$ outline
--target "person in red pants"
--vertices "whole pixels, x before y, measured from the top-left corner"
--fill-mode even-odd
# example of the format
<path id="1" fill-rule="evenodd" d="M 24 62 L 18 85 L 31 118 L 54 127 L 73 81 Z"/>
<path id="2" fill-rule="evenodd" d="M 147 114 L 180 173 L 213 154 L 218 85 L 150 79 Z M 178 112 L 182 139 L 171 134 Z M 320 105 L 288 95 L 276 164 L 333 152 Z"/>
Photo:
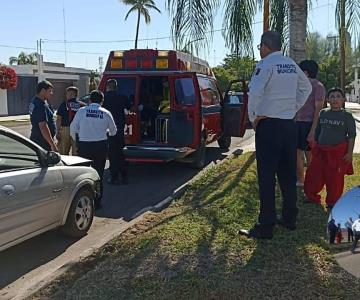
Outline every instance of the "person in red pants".
<path id="1" fill-rule="evenodd" d="M 325 184 L 327 193 L 326 198 L 326 203 L 328 208 L 332 208 L 343 193 L 344 183 L 344 176 L 353 174 L 353 168 L 352 163 L 353 151 L 356 134 L 356 130 L 355 121 L 351 113 L 343 109 L 345 98 L 344 92 L 339 88 L 334 88 L 328 91 L 328 100 L 330 104 L 330 108 L 321 109 L 315 133 L 315 142 L 312 148 L 312 159 L 305 176 L 304 191 L 308 202 L 321 204 L 321 196 L 319 195 Z"/>
<path id="2" fill-rule="evenodd" d="M 341 244 L 342 238 L 341 224 L 339 222 L 337 228 L 336 240 L 337 244 Z"/>

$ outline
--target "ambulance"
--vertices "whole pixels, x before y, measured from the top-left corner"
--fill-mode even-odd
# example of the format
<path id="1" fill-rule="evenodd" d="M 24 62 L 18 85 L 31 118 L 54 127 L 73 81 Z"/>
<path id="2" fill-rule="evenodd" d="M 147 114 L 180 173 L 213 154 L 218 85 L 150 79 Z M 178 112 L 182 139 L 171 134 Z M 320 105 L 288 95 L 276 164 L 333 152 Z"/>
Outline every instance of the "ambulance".
<path id="1" fill-rule="evenodd" d="M 205 165 L 206 145 L 216 141 L 221 149 L 229 149 L 231 142 L 231 137 L 241 137 L 245 134 L 247 119 L 247 94 L 245 81 L 234 81 L 225 93 L 220 90 L 215 77 L 207 62 L 186 53 L 171 50 L 167 51 L 161 50 L 146 49 L 141 50 L 111 51 L 98 89 L 105 91 L 105 86 L 108 79 L 116 79 L 118 84 L 118 93 L 124 95 L 130 99 L 132 104 L 132 109 L 126 112 L 126 124 L 124 129 L 126 145 L 124 152 L 128 161 L 153 163 L 158 162 L 181 161 L 190 163 L 193 167 L 201 168 Z"/>

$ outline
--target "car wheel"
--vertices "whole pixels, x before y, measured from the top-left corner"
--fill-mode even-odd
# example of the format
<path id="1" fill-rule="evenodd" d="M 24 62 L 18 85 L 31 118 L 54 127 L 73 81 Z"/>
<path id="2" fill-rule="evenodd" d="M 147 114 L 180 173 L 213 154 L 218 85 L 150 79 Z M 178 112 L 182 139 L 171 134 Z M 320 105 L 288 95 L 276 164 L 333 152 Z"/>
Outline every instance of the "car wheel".
<path id="1" fill-rule="evenodd" d="M 84 188 L 79 190 L 72 202 L 68 213 L 66 223 L 61 229 L 64 234 L 68 236 L 75 237 L 80 237 L 85 235 L 91 226 L 93 220 L 94 212 L 94 196 L 93 192 L 88 189 Z"/>
<path id="2" fill-rule="evenodd" d="M 221 150 L 228 150 L 230 148 L 231 142 L 231 137 L 229 136 L 222 135 L 218 140 L 218 142 L 217 140 L 219 146 Z"/>

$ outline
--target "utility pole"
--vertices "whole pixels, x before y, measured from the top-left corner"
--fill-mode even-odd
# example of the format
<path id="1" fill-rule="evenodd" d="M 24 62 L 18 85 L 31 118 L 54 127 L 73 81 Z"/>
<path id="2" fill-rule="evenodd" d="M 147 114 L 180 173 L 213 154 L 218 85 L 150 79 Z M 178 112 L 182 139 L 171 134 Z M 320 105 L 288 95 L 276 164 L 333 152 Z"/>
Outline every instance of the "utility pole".
<path id="1" fill-rule="evenodd" d="M 66 31 L 66 27 L 65 10 L 65 6 L 63 1 L 63 25 L 64 29 L 63 27 L 64 42 L 64 46 L 65 60 L 65 67 L 67 63 L 67 48 Z"/>
<path id="2" fill-rule="evenodd" d="M 264 0 L 263 15 L 263 32 L 269 31 L 269 21 L 270 7 L 269 0 Z"/>
<path id="3" fill-rule="evenodd" d="M 45 79 L 43 75 L 43 64 L 42 47 L 42 39 L 41 38 L 38 42 L 37 40 L 37 57 L 38 75 L 38 82 L 40 82 L 44 80 Z"/>
<path id="4" fill-rule="evenodd" d="M 341 68 L 340 73 L 340 80 L 341 88 L 344 92 L 345 90 L 345 72 L 346 64 L 345 57 L 346 37 L 346 33 L 345 14 L 345 10 L 346 0 L 340 0 L 340 64 Z"/>

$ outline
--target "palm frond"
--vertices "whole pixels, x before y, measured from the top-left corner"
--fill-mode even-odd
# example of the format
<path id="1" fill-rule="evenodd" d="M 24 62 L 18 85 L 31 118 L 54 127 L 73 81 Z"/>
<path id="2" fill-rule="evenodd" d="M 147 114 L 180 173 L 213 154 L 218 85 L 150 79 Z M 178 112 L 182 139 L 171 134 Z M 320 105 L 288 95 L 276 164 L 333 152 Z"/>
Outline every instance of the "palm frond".
<path id="1" fill-rule="evenodd" d="M 254 17 L 259 7 L 259 3 L 258 0 L 244 0 L 240 1 L 236 0 L 226 0 L 224 8 L 225 11 L 224 16 L 223 25 L 223 29 L 222 33 L 226 43 L 226 46 L 229 47 L 232 52 L 237 55 L 253 55 L 253 33 L 252 28 Z"/>
<path id="2" fill-rule="evenodd" d="M 161 11 L 156 5 L 150 4 L 144 4 L 144 8 L 145 6 L 146 8 L 155 10 L 160 13 L 161 13 Z"/>
<path id="3" fill-rule="evenodd" d="M 280 0 L 270 0 L 271 13 L 270 16 L 270 29 L 276 31 L 281 34 L 282 38 L 283 50 L 284 52 L 286 50 L 288 45 L 289 31 L 289 16 L 288 12 L 289 8 L 288 1 Z"/>
<path id="4" fill-rule="evenodd" d="M 191 48 L 194 48 L 196 53 L 202 46 L 208 47 L 213 35 L 213 24 L 215 13 L 217 10 L 221 1 L 219 0 L 166 0 L 166 7 L 172 19 L 172 25 L 171 30 L 174 44 L 176 49 L 182 49 L 187 45 L 191 45 Z"/>
<path id="5" fill-rule="evenodd" d="M 151 20 L 150 14 L 148 9 L 144 7 L 143 6 L 140 10 L 140 14 L 143 16 L 144 16 L 145 23 L 148 24 L 152 21 Z"/>
<path id="6" fill-rule="evenodd" d="M 135 6 L 133 6 L 127 13 L 125 17 L 125 20 L 127 20 L 129 16 L 132 12 L 135 12 L 139 9 Z"/>

